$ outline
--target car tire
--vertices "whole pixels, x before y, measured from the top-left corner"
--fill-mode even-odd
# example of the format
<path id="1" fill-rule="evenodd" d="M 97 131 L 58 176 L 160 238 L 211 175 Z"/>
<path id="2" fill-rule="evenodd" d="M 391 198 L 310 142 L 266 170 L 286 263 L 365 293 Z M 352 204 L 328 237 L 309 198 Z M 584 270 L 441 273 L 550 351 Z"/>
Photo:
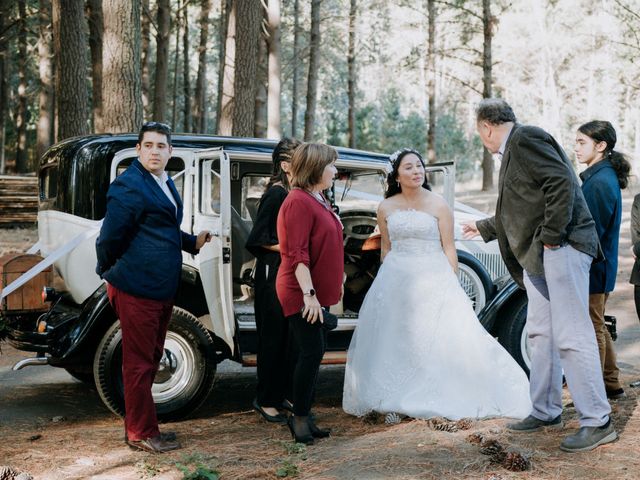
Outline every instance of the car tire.
<path id="1" fill-rule="evenodd" d="M 526 326 L 527 308 L 527 298 L 525 294 L 522 294 L 509 305 L 505 309 L 504 313 L 501 314 L 503 321 L 497 329 L 498 339 L 500 343 L 511 355 L 522 368 L 528 376 L 530 372 L 530 360 L 528 343 Z"/>
<path id="2" fill-rule="evenodd" d="M 458 262 L 458 277 L 461 285 L 474 305 L 474 311 L 478 314 L 494 294 L 495 287 L 488 272 L 479 260 L 469 253 L 461 250 L 457 250 Z"/>
<path id="3" fill-rule="evenodd" d="M 198 322 L 197 318 L 185 310 L 174 307 L 165 342 L 165 353 L 161 367 L 156 376 L 152 390 L 158 419 L 163 421 L 180 419 L 191 413 L 204 402 L 213 388 L 217 365 L 214 344 L 209 332 Z M 119 415 L 124 416 L 124 392 L 122 376 L 122 335 L 119 320 L 109 328 L 99 345 L 94 358 L 94 374 L 99 395 L 109 409 Z"/>

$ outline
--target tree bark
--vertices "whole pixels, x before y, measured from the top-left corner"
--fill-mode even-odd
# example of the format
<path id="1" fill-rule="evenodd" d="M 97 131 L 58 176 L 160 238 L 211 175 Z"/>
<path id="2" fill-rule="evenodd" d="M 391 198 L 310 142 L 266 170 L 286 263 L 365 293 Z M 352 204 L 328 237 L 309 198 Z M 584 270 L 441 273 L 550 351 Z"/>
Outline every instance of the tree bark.
<path id="1" fill-rule="evenodd" d="M 253 136 L 255 120 L 255 102 L 257 66 L 255 59 L 258 54 L 258 43 L 260 36 L 261 21 L 263 17 L 263 11 L 261 3 L 257 1 L 241 1 L 236 1 L 236 23 L 237 21 L 234 89 L 235 95 L 232 122 L 232 136 Z"/>
<path id="2" fill-rule="evenodd" d="M 267 105 L 268 97 L 268 38 L 260 31 L 258 41 L 258 53 L 256 62 L 255 91 L 254 126 L 253 136 L 257 138 L 265 138 L 267 133 L 268 111 Z M 267 10 L 264 8 L 261 23 L 266 21 Z"/>
<path id="3" fill-rule="evenodd" d="M 149 56 L 150 50 L 150 27 L 151 23 L 150 18 L 151 13 L 150 10 L 149 0 L 142 0 L 141 23 L 141 48 L 142 52 L 141 63 L 141 69 L 142 73 L 141 82 L 142 99 L 143 107 L 143 117 L 148 119 L 151 113 L 151 108 L 150 96 L 151 98 L 150 85 Z"/>
<path id="4" fill-rule="evenodd" d="M 52 11 L 55 65 L 55 94 L 57 125 L 56 140 L 61 140 L 69 137 L 88 134 L 90 112 L 86 77 L 87 71 L 85 20 L 82 0 L 53 0 L 53 7 Z"/>
<path id="5" fill-rule="evenodd" d="M 236 33 L 237 7 L 236 1 L 230 0 L 225 4 L 229 7 L 226 23 L 226 33 L 224 53 L 224 64 L 222 68 L 222 72 L 223 78 L 221 84 L 222 89 L 220 95 L 220 113 L 218 117 L 218 134 L 223 135 L 231 135 L 232 133 L 235 98 L 234 90 L 235 84 Z"/>
<path id="6" fill-rule="evenodd" d="M 8 74 L 7 69 L 8 62 L 6 61 L 8 54 L 5 35 L 0 35 L 0 174 L 4 174 L 6 170 L 5 153 L 5 136 L 8 92 L 7 91 L 7 79 Z M 6 25 L 9 21 L 10 7 L 6 2 L 0 2 L 0 32 L 4 32 Z"/>
<path id="7" fill-rule="evenodd" d="M 127 0 L 103 0 L 104 20 L 103 67 L 104 80 L 102 93 L 104 106 L 103 118 L 104 130 L 113 133 L 132 132 L 137 132 L 142 122 L 141 68 L 140 59 L 141 28 L 140 19 L 141 3 Z"/>
<path id="8" fill-rule="evenodd" d="M 208 33 L 209 19 L 211 8 L 211 0 L 202 0 L 199 23 L 200 27 L 200 41 L 198 49 L 198 70 L 195 89 L 195 93 L 193 113 L 193 130 L 198 133 L 205 133 L 207 129 L 206 94 L 206 78 Z"/>
<path id="9" fill-rule="evenodd" d="M 102 0 L 88 0 L 87 4 L 89 27 L 89 42 L 91 55 L 92 89 L 93 131 L 97 133 L 101 133 L 105 131 L 102 117 L 103 113 L 102 90 L 102 74 L 104 22 L 102 4 Z"/>
<path id="10" fill-rule="evenodd" d="M 227 72 L 227 56 L 226 51 L 227 39 L 229 36 L 229 21 L 233 5 L 231 0 L 221 0 L 221 10 L 219 22 L 218 43 L 219 58 L 217 91 L 216 102 L 216 120 L 215 131 L 221 135 L 221 121 L 223 114 L 224 87 L 229 88 L 229 80 L 226 79 Z M 233 84 L 233 79 L 231 79 L 231 89 Z M 233 42 L 236 42 L 234 37 Z"/>
<path id="11" fill-rule="evenodd" d="M 168 53 L 170 29 L 170 0 L 158 0 L 157 5 L 157 23 L 156 46 L 156 67 L 154 85 L 153 116 L 153 120 L 163 122 L 166 120 L 167 86 L 168 80 Z"/>
<path id="12" fill-rule="evenodd" d="M 315 112 L 317 100 L 317 89 L 318 73 L 320 41 L 320 14 L 321 0 L 312 0 L 311 11 L 311 26 L 309 64 L 306 101 L 305 122 L 304 141 L 310 141 L 314 138 Z"/>
<path id="13" fill-rule="evenodd" d="M 355 54 L 356 28 L 357 0 L 350 0 L 349 27 L 347 65 L 348 63 L 348 145 L 351 149 L 356 147 L 355 109 L 356 81 Z"/>
<path id="14" fill-rule="evenodd" d="M 191 103 L 191 96 L 189 68 L 190 63 L 189 46 L 189 24 L 188 5 L 185 3 L 182 17 L 183 21 L 183 102 L 183 132 L 190 132 L 192 128 Z"/>
<path id="15" fill-rule="evenodd" d="M 280 44 L 281 28 L 280 0 L 269 0 L 268 5 L 268 85 L 267 108 L 267 138 L 279 139 L 281 136 L 281 119 L 280 115 L 281 103 L 281 48 Z"/>
<path id="16" fill-rule="evenodd" d="M 26 0 L 18 0 L 18 76 L 19 80 L 17 100 L 16 121 L 17 140 L 16 145 L 16 173 L 26 173 L 28 168 L 27 145 L 26 137 L 27 135 L 27 86 L 26 73 L 27 51 L 27 35 Z"/>
<path id="17" fill-rule="evenodd" d="M 484 32 L 482 64 L 483 74 L 483 98 L 490 98 L 492 95 L 492 47 L 493 25 L 493 18 L 491 14 L 491 0 L 483 0 L 483 34 Z M 486 191 L 492 189 L 494 184 L 493 180 L 494 162 L 493 157 L 489 151 L 485 148 L 483 153 L 482 172 L 483 170 L 482 185 L 482 191 Z"/>
<path id="18" fill-rule="evenodd" d="M 173 65 L 174 69 L 173 73 L 172 94 L 172 106 L 171 125 L 174 130 L 177 126 L 178 118 L 178 85 L 179 79 L 178 75 L 180 55 L 180 15 L 182 2 L 179 0 L 178 5 L 178 14 L 176 15 L 175 28 L 175 44 L 176 46 L 174 54 L 174 61 Z"/>
<path id="19" fill-rule="evenodd" d="M 299 0 L 294 0 L 294 22 L 293 55 L 292 91 L 292 97 L 291 136 L 295 138 L 297 134 L 298 96 L 299 68 L 299 52 L 300 48 L 299 43 L 300 42 L 299 35 L 300 28 L 299 25 Z"/>
<path id="20" fill-rule="evenodd" d="M 427 6 L 428 10 L 428 37 L 426 71 L 428 103 L 428 118 L 427 141 L 427 159 L 428 163 L 436 163 L 436 158 L 435 131 L 436 129 L 436 78 L 435 55 L 436 32 L 435 29 L 436 13 L 435 0 L 428 0 Z"/>
<path id="21" fill-rule="evenodd" d="M 39 100 L 39 115 L 37 129 L 37 141 L 36 150 L 38 161 L 53 142 L 53 84 L 52 42 L 51 23 L 51 0 L 39 0 L 39 37 L 38 46 L 39 68 L 40 87 Z"/>

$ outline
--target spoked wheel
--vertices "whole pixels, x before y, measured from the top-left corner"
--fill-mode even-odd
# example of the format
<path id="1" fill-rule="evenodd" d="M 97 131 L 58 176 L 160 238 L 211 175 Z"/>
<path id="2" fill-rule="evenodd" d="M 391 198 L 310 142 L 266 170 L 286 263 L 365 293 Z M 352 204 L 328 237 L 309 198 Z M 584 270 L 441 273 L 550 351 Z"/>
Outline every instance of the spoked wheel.
<path id="1" fill-rule="evenodd" d="M 493 294 L 495 287 L 488 272 L 479 260 L 467 252 L 459 250 L 457 251 L 458 259 L 458 277 L 461 285 L 472 302 L 477 315 L 484 307 Z"/>
<path id="2" fill-rule="evenodd" d="M 209 333 L 192 314 L 182 309 L 174 307 L 164 346 L 165 351 L 152 387 L 152 392 L 156 407 L 158 418 L 162 420 L 174 420 L 185 416 L 193 411 L 204 402 L 213 387 L 217 364 L 213 341 Z M 108 408 L 118 415 L 124 415 L 124 392 L 122 376 L 122 334 L 118 320 L 106 333 L 97 349 L 94 361 L 94 373 L 99 394 Z"/>

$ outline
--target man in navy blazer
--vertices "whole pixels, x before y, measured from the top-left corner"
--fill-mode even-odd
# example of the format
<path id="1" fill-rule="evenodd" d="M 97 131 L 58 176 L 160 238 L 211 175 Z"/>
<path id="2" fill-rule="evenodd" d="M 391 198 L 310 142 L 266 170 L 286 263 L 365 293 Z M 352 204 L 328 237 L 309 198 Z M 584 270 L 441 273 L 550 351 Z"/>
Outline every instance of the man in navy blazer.
<path id="1" fill-rule="evenodd" d="M 165 338 L 181 273 L 182 263 L 182 249 L 195 255 L 210 238 L 210 232 L 204 231 L 195 236 L 180 230 L 184 206 L 174 184 L 164 170 L 171 155 L 171 132 L 169 126 L 156 122 L 147 122 L 141 128 L 136 147 L 139 157 L 110 185 L 107 197 L 107 210 L 96 245 L 98 263 L 95 271 L 106 281 L 109 300 L 120 320 L 122 333 L 123 377 L 125 404 L 125 441 L 134 448 L 155 453 L 159 453 L 180 448 L 173 432 L 160 433 L 151 389 L 163 352 Z"/>

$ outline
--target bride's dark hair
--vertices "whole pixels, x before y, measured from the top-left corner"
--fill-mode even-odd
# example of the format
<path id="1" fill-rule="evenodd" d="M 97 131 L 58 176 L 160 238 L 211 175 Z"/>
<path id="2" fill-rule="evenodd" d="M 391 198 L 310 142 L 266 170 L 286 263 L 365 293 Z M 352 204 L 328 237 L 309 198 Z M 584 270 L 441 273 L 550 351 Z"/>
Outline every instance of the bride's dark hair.
<path id="1" fill-rule="evenodd" d="M 402 192 L 401 188 L 397 180 L 399 167 L 402 160 L 407 154 L 413 154 L 417 156 L 423 167 L 425 167 L 425 163 L 420 153 L 414 149 L 410 148 L 404 148 L 391 154 L 389 158 L 392 165 L 392 170 L 387 177 L 387 187 L 385 195 L 385 199 Z M 428 190 L 432 190 L 425 175 L 425 178 L 422 187 Z"/>

